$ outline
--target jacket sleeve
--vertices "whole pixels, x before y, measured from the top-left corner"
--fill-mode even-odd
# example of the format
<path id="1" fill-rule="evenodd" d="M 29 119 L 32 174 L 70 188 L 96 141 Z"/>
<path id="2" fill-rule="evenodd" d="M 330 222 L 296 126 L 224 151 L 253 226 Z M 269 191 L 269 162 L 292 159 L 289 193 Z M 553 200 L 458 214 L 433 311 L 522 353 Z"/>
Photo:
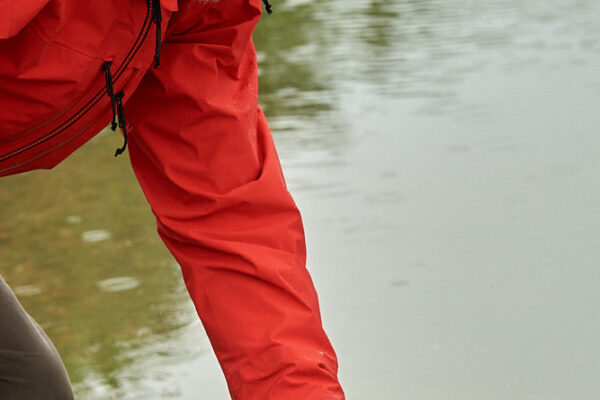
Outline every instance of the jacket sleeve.
<path id="1" fill-rule="evenodd" d="M 343 394 L 338 382 L 336 356 L 322 328 L 316 293 L 305 265 L 305 244 L 301 217 L 287 189 L 267 122 L 257 103 L 257 64 L 251 34 L 261 12 L 260 0 L 228 0 L 216 2 L 181 2 L 179 11 L 170 22 L 163 48 L 160 68 L 150 71 L 126 106 L 130 130 L 130 158 L 136 175 L 156 217 L 159 234 L 181 266 L 186 286 L 199 314 L 227 380 L 232 398 L 236 400 L 300 399 L 305 400 L 340 400 Z"/>
<path id="2" fill-rule="evenodd" d="M 0 0 L 0 39 L 6 39 L 16 35 L 43 9 L 50 0 Z"/>

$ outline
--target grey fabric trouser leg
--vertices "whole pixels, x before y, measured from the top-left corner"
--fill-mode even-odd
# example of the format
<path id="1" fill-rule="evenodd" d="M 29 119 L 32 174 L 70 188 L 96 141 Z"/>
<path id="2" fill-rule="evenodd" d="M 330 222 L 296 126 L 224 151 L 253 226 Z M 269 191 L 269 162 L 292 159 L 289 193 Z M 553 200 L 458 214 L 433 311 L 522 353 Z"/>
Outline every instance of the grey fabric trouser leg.
<path id="1" fill-rule="evenodd" d="M 7 284 L 0 275 L 0 398 L 4 400 L 73 400 L 73 394 L 67 373 L 57 352 L 52 343 L 40 326 L 25 311 Z"/>

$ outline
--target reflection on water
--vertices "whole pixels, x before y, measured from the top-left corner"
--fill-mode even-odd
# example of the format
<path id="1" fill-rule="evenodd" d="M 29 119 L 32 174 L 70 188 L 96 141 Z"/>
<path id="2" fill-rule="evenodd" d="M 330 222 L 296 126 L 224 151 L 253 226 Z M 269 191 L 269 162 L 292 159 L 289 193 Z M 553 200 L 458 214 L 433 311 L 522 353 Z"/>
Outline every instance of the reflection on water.
<path id="1" fill-rule="evenodd" d="M 600 91 L 600 2 L 560 0 L 526 2 L 511 0 L 455 1 L 431 0 L 399 1 L 332 1 L 287 2 L 286 13 L 310 10 L 314 23 L 306 42 L 282 49 L 300 67 L 312 68 L 324 84 L 318 98 L 329 103 L 320 113 L 270 114 L 291 189 L 305 214 L 311 270 L 319 287 L 325 322 L 340 355 L 341 377 L 350 398 L 479 399 L 591 399 L 600 397 L 598 381 L 600 348 L 595 338 L 599 334 L 598 283 L 600 221 L 595 215 L 600 192 L 594 183 L 600 179 L 597 161 Z M 303 98 L 289 91 L 289 97 L 263 97 L 275 109 Z M 274 16 L 261 26 L 264 40 L 277 35 Z M 263 67 L 262 80 L 278 73 Z"/>
<path id="2" fill-rule="evenodd" d="M 309 264 L 322 299 L 324 320 L 340 356 L 341 375 L 349 398 L 480 399 L 599 399 L 598 276 L 600 224 L 597 215 L 599 171 L 597 167 L 600 88 L 600 2 L 593 0 L 520 1 L 516 0 L 352 0 L 289 0 L 274 2 L 274 14 L 262 20 L 254 37 L 260 60 L 261 101 L 274 131 L 290 187 L 303 211 L 308 236 Z M 204 363 L 211 356 L 189 304 L 177 267 L 156 237 L 153 219 L 125 160 L 109 157 L 118 137 L 104 133 L 54 171 L 7 178 L 0 181 L 0 271 L 56 343 L 82 399 L 176 398 L 226 398 L 226 389 L 222 381 L 195 384 L 209 372 Z"/>
<path id="3" fill-rule="evenodd" d="M 139 282 L 136 278 L 132 277 L 113 277 L 115 278 L 110 278 L 97 282 L 98 287 L 102 290 L 108 292 L 115 292 L 134 289 L 139 286 Z"/>
<path id="4" fill-rule="evenodd" d="M 107 156 L 118 137 L 104 133 L 54 171 L 41 171 L 2 180 L 0 188 L 1 252 L 0 271 L 13 288 L 30 314 L 36 318 L 53 339 L 68 368 L 71 378 L 78 388 L 78 395 L 84 397 L 90 388 L 80 384 L 92 376 L 112 388 L 121 385 L 120 370 L 136 359 L 131 350 L 150 342 L 188 322 L 192 314 L 183 299 L 187 299 L 182 287 L 177 267 L 154 233 L 154 223 L 126 160 L 114 160 Z"/>

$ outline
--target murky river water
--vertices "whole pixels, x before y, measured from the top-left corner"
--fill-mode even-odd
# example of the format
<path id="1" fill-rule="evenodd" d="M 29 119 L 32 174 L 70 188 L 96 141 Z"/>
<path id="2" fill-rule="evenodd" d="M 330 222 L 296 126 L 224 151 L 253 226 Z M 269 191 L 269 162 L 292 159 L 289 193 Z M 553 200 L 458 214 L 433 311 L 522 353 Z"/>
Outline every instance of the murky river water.
<path id="1" fill-rule="evenodd" d="M 324 322 L 340 357 L 340 374 L 349 399 L 558 399 L 600 399 L 600 163 L 600 2 L 593 0 L 476 0 L 399 0 L 341 1 L 290 0 L 274 2 L 275 13 L 262 21 L 255 37 L 261 63 L 261 101 L 274 131 L 289 185 L 305 217 L 311 272 L 320 293 Z M 181 283 L 177 266 L 157 239 L 152 218 L 125 159 L 112 159 L 111 153 L 121 140 L 114 135 L 102 134 L 56 169 L 0 180 L 0 272 L 20 296 L 22 302 L 55 341 L 74 381 L 79 399 L 228 399 L 225 384 Z"/>

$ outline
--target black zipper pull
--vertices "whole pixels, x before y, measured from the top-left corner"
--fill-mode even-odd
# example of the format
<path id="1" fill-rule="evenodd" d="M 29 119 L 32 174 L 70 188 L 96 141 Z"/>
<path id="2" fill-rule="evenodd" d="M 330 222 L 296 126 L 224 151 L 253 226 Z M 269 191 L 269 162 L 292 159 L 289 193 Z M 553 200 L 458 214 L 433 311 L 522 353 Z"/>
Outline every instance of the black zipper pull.
<path id="1" fill-rule="evenodd" d="M 160 64 L 161 40 L 161 34 L 162 16 L 161 9 L 160 0 L 152 0 L 153 12 L 153 22 L 156 27 L 156 32 L 155 53 L 154 57 L 155 63 L 155 68 L 157 68 Z"/>
<path id="2" fill-rule="evenodd" d="M 102 68 L 105 72 L 105 76 L 107 92 L 107 96 L 111 99 L 112 111 L 112 115 L 111 128 L 114 132 L 117 127 L 116 117 L 117 111 L 116 112 L 117 106 L 113 86 L 113 80 L 110 68 L 112 64 L 112 61 L 105 61 Z"/>
<path id="3" fill-rule="evenodd" d="M 272 7 L 268 0 L 263 0 L 267 14 L 272 14 Z"/>
<path id="4" fill-rule="evenodd" d="M 117 107 L 118 119 L 118 124 L 121 129 L 124 138 L 124 142 L 121 148 L 117 148 L 115 152 L 115 157 L 125 152 L 127 145 L 128 141 L 126 125 L 124 110 L 122 100 L 124 96 L 124 92 L 120 91 L 115 95 Z"/>

